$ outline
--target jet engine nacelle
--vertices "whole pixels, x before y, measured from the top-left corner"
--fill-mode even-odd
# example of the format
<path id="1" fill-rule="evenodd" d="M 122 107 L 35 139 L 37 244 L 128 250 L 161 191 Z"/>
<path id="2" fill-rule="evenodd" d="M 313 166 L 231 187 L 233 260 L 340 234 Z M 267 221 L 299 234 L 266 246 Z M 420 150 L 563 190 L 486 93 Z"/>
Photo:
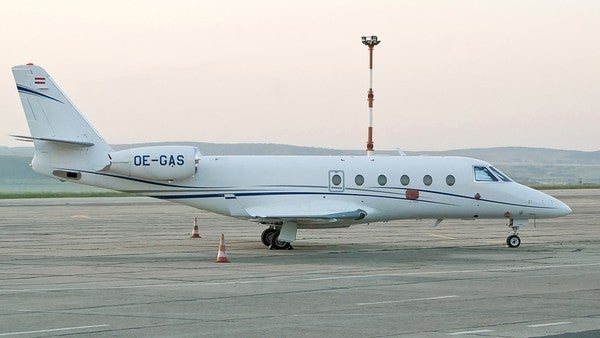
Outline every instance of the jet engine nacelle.
<path id="1" fill-rule="evenodd" d="M 115 173 L 127 176 L 151 180 L 170 181 L 182 180 L 193 176 L 196 174 L 200 157 L 200 152 L 196 147 L 188 146 L 153 146 L 136 148 L 109 153 L 110 164 L 105 170 Z"/>

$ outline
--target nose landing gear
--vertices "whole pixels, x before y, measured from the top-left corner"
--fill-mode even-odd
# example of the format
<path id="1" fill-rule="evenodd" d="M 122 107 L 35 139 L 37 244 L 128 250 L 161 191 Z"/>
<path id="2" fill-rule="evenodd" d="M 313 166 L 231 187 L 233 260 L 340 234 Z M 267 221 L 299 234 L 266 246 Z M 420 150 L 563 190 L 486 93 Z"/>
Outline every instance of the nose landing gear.
<path id="1" fill-rule="evenodd" d="M 512 234 L 507 237 L 506 242 L 507 245 L 512 248 L 515 248 L 519 246 L 521 242 L 520 237 L 516 234 Z"/>
<path id="2" fill-rule="evenodd" d="M 520 226 L 524 226 L 528 224 L 528 220 L 513 220 L 511 217 L 508 227 L 512 230 L 512 234 L 508 236 L 506 240 L 506 244 L 511 248 L 515 248 L 520 246 L 521 242 L 520 238 L 518 235 L 518 231 L 520 227 Z"/>

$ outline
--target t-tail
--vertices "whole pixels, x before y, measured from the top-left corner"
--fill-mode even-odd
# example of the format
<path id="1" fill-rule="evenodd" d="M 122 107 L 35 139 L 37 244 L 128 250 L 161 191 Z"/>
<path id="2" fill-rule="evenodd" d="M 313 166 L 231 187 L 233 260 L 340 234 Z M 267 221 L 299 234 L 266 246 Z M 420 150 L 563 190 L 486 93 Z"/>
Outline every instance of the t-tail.
<path id="1" fill-rule="evenodd" d="M 195 175 L 200 154 L 195 147 L 181 146 L 163 146 L 136 148 L 115 152 L 106 142 L 59 87 L 50 75 L 41 67 L 31 64 L 12 67 L 17 88 L 30 130 L 31 136 L 14 135 L 18 140 L 33 141 L 35 150 L 32 166 L 34 171 L 51 177 L 118 190 L 129 190 L 121 184 L 123 179 L 134 178 L 152 181 L 169 181 L 186 179 Z"/>
<path id="2" fill-rule="evenodd" d="M 49 74 L 41 67 L 30 64 L 12 67 L 12 70 L 30 131 L 31 136 L 13 135 L 19 139 L 33 141 L 35 150 L 32 167 L 36 172 L 56 178 L 75 179 L 81 174 L 74 170 L 100 170 L 110 164 L 108 155 L 112 149 L 86 119 L 77 108 L 58 86 Z"/>

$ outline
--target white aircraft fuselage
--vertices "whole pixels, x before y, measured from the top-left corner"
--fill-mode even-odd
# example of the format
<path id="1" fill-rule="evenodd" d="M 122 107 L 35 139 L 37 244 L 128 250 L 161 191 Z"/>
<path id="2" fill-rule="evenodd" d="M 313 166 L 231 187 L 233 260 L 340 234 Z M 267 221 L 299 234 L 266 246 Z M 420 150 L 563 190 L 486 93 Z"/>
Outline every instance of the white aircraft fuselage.
<path id="1" fill-rule="evenodd" d="M 261 238 L 264 244 L 277 248 L 286 248 L 295 240 L 297 228 L 326 228 L 403 219 L 437 219 L 436 226 L 443 219 L 462 219 L 495 218 L 509 220 L 514 232 L 507 240 L 508 246 L 515 247 L 521 243 L 516 231 L 529 220 L 562 216 L 571 212 L 570 208 L 556 198 L 517 183 L 485 161 L 464 157 L 412 156 L 202 156 L 196 148 L 188 146 L 157 146 L 115 151 L 108 145 L 41 67 L 29 65 L 13 67 L 13 71 L 31 134 L 19 138 L 34 141 L 35 151 L 32 167 L 35 171 L 58 179 L 164 199 L 221 214 L 268 225 Z"/>
<path id="2" fill-rule="evenodd" d="M 541 192 L 511 181 L 475 181 L 474 167 L 489 168 L 490 164 L 480 160 L 464 157 L 412 156 L 202 156 L 199 162 L 198 171 L 193 177 L 181 181 L 161 182 L 125 177 L 108 173 L 90 173 L 82 178 L 81 183 L 168 200 L 224 215 L 245 218 L 267 217 L 284 219 L 286 215 L 301 216 L 323 215 L 360 209 L 366 211 L 366 216 L 358 220 L 346 220 L 333 223 L 323 221 L 322 228 L 327 225 L 338 226 L 403 219 L 439 219 L 508 218 L 537 219 L 561 216 L 570 212 L 569 208 L 559 200 Z M 405 175 L 409 178 L 408 184 L 403 185 L 400 178 Z M 336 174 L 342 179 L 337 185 L 332 182 Z M 423 180 L 429 174 L 432 182 L 427 186 Z M 453 184 L 449 186 L 447 179 L 450 174 L 454 179 Z M 362 184 L 357 184 L 357 175 L 363 176 Z M 239 213 L 240 209 L 248 214 Z"/>

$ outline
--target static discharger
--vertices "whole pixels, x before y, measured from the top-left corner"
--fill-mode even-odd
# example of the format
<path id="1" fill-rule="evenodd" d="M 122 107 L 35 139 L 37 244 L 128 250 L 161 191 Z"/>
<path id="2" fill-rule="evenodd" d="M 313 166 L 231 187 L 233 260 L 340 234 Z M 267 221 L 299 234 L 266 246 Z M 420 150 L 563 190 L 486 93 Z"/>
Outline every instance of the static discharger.
<path id="1" fill-rule="evenodd" d="M 368 95 L 369 121 L 368 132 L 367 151 L 367 155 L 369 156 L 373 155 L 374 151 L 373 134 L 373 103 L 374 99 L 373 82 L 373 48 L 381 42 L 376 36 L 362 36 L 361 38 L 364 45 L 368 46 L 369 50 L 369 86 Z"/>

